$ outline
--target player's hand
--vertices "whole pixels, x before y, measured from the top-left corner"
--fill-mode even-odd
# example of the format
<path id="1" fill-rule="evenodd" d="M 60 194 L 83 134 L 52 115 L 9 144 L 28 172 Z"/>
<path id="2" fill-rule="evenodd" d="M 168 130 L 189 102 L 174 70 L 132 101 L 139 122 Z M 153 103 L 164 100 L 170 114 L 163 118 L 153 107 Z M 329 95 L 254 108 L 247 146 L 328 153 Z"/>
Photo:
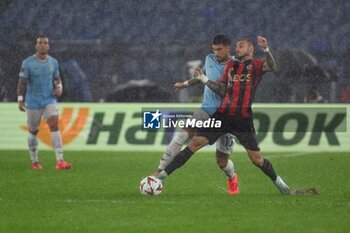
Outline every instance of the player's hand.
<path id="1" fill-rule="evenodd" d="M 257 38 L 257 42 L 259 47 L 263 49 L 267 49 L 268 48 L 267 39 L 259 35 Z"/>
<path id="2" fill-rule="evenodd" d="M 204 75 L 203 71 L 199 68 L 195 68 L 194 73 L 194 78 L 198 79 L 199 80 L 203 83 L 206 84 L 208 81 L 209 80 L 207 76 L 205 75 Z"/>
<path id="3" fill-rule="evenodd" d="M 53 95 L 57 97 L 60 97 L 62 94 L 62 88 L 55 88 L 53 92 Z"/>
<path id="4" fill-rule="evenodd" d="M 174 84 L 174 88 L 177 90 L 181 90 L 187 87 L 186 86 L 184 83 L 185 82 L 178 82 Z"/>
<path id="5" fill-rule="evenodd" d="M 203 72 L 201 68 L 198 67 L 194 69 L 194 73 L 193 76 L 196 77 L 197 77 L 203 74 Z"/>
<path id="6" fill-rule="evenodd" d="M 26 107 L 24 101 L 23 100 L 18 102 L 18 106 L 20 111 L 25 112 L 26 111 Z"/>

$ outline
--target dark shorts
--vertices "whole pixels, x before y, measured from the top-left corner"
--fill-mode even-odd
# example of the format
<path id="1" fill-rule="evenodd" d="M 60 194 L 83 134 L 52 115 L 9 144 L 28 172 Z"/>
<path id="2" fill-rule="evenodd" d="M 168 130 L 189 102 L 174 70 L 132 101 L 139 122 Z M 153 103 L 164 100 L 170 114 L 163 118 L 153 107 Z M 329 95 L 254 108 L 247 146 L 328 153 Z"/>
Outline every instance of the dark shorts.
<path id="1" fill-rule="evenodd" d="M 221 128 L 202 128 L 198 130 L 197 135 L 205 137 L 209 140 L 209 144 L 215 143 L 219 137 L 227 133 L 233 134 L 239 141 L 244 148 L 249 150 L 256 151 L 260 151 L 253 122 L 252 118 L 238 118 L 226 115 L 226 114 L 215 112 L 211 118 L 215 118 L 215 120 L 221 120 Z"/>

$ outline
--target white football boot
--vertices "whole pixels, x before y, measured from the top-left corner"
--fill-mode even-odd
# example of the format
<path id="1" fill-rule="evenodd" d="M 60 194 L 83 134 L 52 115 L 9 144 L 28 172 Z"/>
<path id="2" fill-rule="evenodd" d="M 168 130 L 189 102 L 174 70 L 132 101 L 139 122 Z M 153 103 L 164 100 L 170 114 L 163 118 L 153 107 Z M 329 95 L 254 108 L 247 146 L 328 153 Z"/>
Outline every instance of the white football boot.
<path id="1" fill-rule="evenodd" d="M 281 194 L 286 195 L 290 195 L 291 193 L 291 192 L 288 186 L 282 179 L 280 176 L 277 176 L 277 178 L 275 182 L 274 182 L 276 187 L 277 187 Z"/>
<path id="2" fill-rule="evenodd" d="M 155 177 L 159 179 L 162 183 L 163 184 L 164 184 L 166 179 L 168 176 L 168 175 L 164 170 L 155 175 Z"/>

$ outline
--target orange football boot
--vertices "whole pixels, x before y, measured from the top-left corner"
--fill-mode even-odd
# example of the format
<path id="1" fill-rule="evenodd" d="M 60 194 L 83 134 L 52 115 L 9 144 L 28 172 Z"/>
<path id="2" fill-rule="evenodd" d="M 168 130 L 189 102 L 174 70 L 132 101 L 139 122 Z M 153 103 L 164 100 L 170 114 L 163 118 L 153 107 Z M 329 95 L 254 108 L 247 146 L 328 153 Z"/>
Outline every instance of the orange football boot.
<path id="1" fill-rule="evenodd" d="M 234 177 L 230 180 L 229 179 L 227 180 L 228 188 L 228 193 L 234 195 L 238 194 L 239 192 L 238 181 L 238 177 L 237 173 L 234 173 Z"/>
<path id="2" fill-rule="evenodd" d="M 70 163 L 66 162 L 62 160 L 56 163 L 56 169 L 68 169 L 73 165 Z"/>
<path id="3" fill-rule="evenodd" d="M 42 165 L 38 162 L 34 162 L 33 164 L 32 162 L 32 167 L 33 169 L 37 169 L 38 170 L 43 169 Z"/>

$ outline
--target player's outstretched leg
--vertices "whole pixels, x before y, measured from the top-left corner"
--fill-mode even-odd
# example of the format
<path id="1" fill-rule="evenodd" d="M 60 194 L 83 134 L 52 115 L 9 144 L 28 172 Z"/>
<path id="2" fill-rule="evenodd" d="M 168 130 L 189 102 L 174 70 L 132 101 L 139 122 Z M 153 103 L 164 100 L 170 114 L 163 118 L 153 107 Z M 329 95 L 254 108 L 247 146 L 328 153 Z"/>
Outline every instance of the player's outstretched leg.
<path id="1" fill-rule="evenodd" d="M 200 136 L 196 136 L 191 139 L 191 140 L 188 146 L 184 148 L 181 152 L 176 155 L 175 156 L 173 160 L 165 167 L 163 171 L 162 171 L 155 176 L 163 182 L 164 182 L 167 177 L 177 169 L 184 165 L 190 158 L 194 153 L 204 146 L 208 144 L 208 139 L 204 137 Z"/>
<path id="2" fill-rule="evenodd" d="M 288 186 L 282 179 L 279 175 L 278 177 L 275 172 L 271 162 L 268 160 L 262 157 L 260 152 L 259 151 L 255 151 L 247 150 L 249 157 L 253 163 L 263 171 L 274 183 L 276 187 L 277 187 L 281 194 L 287 195 L 291 194 L 291 192 Z"/>
<path id="3" fill-rule="evenodd" d="M 193 154 L 195 152 L 193 152 L 188 148 L 190 147 L 186 147 L 186 148 L 176 155 L 175 156 L 173 160 L 159 173 L 155 176 L 159 179 L 163 182 L 164 182 L 167 177 L 173 172 L 177 169 L 184 165 L 189 159 Z"/>
<path id="4" fill-rule="evenodd" d="M 187 132 L 183 130 L 183 131 L 175 133 L 175 135 L 167 147 L 164 153 L 161 158 L 158 168 L 152 175 L 156 175 L 160 172 L 165 169 L 165 168 L 174 158 L 181 150 L 183 145 L 184 145 L 189 138 L 188 134 Z"/>
<path id="5" fill-rule="evenodd" d="M 263 159 L 263 165 L 260 167 L 259 167 L 265 174 L 269 176 L 274 183 L 276 187 L 277 187 L 281 194 L 287 195 L 291 194 L 290 190 L 288 186 L 282 179 L 280 176 L 277 176 L 270 161 L 264 158 Z"/>

